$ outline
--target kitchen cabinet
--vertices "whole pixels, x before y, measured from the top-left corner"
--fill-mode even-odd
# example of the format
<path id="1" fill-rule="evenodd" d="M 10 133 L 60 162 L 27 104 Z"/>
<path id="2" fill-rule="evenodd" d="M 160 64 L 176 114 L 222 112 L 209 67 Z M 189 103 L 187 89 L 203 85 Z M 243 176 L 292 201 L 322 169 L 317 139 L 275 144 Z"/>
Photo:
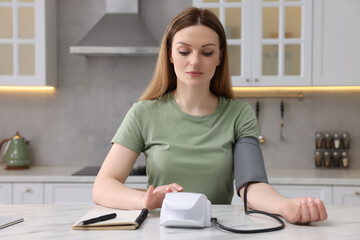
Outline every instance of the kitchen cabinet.
<path id="1" fill-rule="evenodd" d="M 92 196 L 92 191 L 93 183 L 45 183 L 45 193 L 44 204 L 54 204 L 77 203 L 93 203 Z"/>
<path id="2" fill-rule="evenodd" d="M 0 204 L 56 204 L 79 203 L 93 203 L 92 194 L 93 182 L 83 183 L 69 182 L 49 183 L 45 182 L 35 183 L 27 182 L 29 183 L 0 183 Z M 125 183 L 129 188 L 140 189 L 146 189 L 147 185 L 147 182 L 135 182 L 129 181 Z"/>
<path id="3" fill-rule="evenodd" d="M 355 187 L 353 186 L 334 186 L 334 205 L 340 206 L 360 206 L 360 186 Z"/>
<path id="4" fill-rule="evenodd" d="M 9 0 L 0 2 L 0 85 L 7 86 L 55 86 L 57 75 L 57 60 L 56 51 L 57 47 L 56 34 L 56 0 Z"/>
<path id="5" fill-rule="evenodd" d="M 291 198 L 301 197 L 305 196 L 309 196 L 320 199 L 324 202 L 325 205 L 333 205 L 333 188 L 332 186 L 312 185 L 311 186 L 305 185 L 272 185 L 279 193 L 286 197 Z"/>
<path id="6" fill-rule="evenodd" d="M 292 1 L 240 0 L 223 1 L 215 0 L 193 0 L 193 5 L 197 7 L 206 8 L 215 13 L 222 23 L 225 29 L 228 41 L 230 65 L 233 86 L 307 86 L 311 85 L 312 7 L 312 0 Z"/>
<path id="7" fill-rule="evenodd" d="M 10 183 L 0 183 L 0 204 L 11 204 L 12 202 L 12 184 Z"/>
<path id="8" fill-rule="evenodd" d="M 360 68 L 358 67 L 360 60 L 360 33 L 359 29 L 360 17 L 359 13 L 360 7 L 360 1 L 356 0 L 316 0 L 314 3 L 314 40 L 313 57 L 314 61 L 313 68 L 313 85 L 321 86 L 328 85 L 360 85 Z"/>
<path id="9" fill-rule="evenodd" d="M 92 194 L 93 183 L 45 183 L 45 193 L 44 204 L 54 204 L 75 203 L 93 203 Z M 130 183 L 126 183 L 127 187 L 138 189 L 146 189 L 146 183 Z"/>
<path id="10" fill-rule="evenodd" d="M 13 186 L 13 203 L 16 204 L 43 204 L 44 191 L 42 183 L 14 183 Z"/>

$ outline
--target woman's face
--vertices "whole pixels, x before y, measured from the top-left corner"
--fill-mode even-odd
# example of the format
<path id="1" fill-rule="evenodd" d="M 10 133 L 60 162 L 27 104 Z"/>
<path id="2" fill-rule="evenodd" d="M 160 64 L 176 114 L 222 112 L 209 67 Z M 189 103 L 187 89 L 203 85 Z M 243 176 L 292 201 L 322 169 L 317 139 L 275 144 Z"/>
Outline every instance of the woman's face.
<path id="1" fill-rule="evenodd" d="M 206 26 L 200 25 L 194 25 L 180 30 L 174 35 L 170 55 L 170 61 L 174 66 L 175 73 L 177 77 L 178 84 L 184 84 L 188 86 L 202 86 L 209 87 L 211 79 L 214 75 L 216 68 L 220 63 L 222 55 L 219 45 L 219 38 L 216 32 Z"/>

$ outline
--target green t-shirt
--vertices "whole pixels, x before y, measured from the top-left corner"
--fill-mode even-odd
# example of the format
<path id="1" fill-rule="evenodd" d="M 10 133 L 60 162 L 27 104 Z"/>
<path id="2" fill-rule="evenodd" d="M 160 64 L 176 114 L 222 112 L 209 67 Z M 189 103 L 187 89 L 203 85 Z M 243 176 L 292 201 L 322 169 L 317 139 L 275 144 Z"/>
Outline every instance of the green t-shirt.
<path id="1" fill-rule="evenodd" d="M 175 101 L 171 92 L 156 100 L 145 100 L 135 103 L 125 117 L 112 141 L 128 148 L 138 153 L 143 152 L 145 156 L 148 181 L 148 185 L 159 186 L 173 183 L 177 183 L 183 187 L 185 192 L 195 192 L 205 194 L 212 204 L 230 204 L 233 196 L 234 169 L 233 164 L 233 145 L 238 139 L 249 136 L 258 139 L 258 130 L 255 115 L 250 105 L 239 100 L 233 100 L 220 97 L 218 106 L 213 113 L 203 116 L 192 116 L 182 111 Z"/>

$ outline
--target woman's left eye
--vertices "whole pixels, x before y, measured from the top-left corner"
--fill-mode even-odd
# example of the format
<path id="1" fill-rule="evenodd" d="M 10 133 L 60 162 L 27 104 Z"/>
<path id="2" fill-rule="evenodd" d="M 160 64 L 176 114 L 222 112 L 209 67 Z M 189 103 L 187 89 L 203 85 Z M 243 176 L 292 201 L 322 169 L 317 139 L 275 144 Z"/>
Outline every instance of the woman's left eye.
<path id="1" fill-rule="evenodd" d="M 203 52 L 202 54 L 205 56 L 212 56 L 214 52 L 212 51 L 210 52 Z"/>
<path id="2" fill-rule="evenodd" d="M 189 52 L 183 51 L 179 51 L 179 54 L 183 56 L 185 56 L 189 54 Z"/>

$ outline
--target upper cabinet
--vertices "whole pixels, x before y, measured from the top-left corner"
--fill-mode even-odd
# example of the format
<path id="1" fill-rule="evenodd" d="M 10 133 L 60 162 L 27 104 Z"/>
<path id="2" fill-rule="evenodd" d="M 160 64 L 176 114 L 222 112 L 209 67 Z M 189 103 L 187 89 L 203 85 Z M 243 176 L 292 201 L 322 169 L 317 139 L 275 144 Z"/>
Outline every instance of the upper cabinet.
<path id="1" fill-rule="evenodd" d="M 193 0 L 194 6 L 206 8 L 212 11 L 217 15 L 224 26 L 228 39 L 230 63 L 233 86 L 360 86 L 360 69 L 357 65 L 360 61 L 360 31 L 358 30 L 360 21 L 360 1 L 356 0 L 222 0 Z"/>
<path id="2" fill-rule="evenodd" d="M 56 0 L 0 0 L 0 86 L 55 86 L 57 75 L 57 57 L 56 52 L 57 48 L 56 33 Z"/>
<path id="3" fill-rule="evenodd" d="M 360 69 L 359 65 L 360 59 L 360 0 L 316 0 L 314 3 L 314 18 L 313 67 L 313 85 L 321 86 L 340 85 L 360 85 Z"/>
<path id="4" fill-rule="evenodd" d="M 205 8 L 209 9 L 218 16 L 224 27 L 228 38 L 230 64 L 233 86 L 298 86 L 311 85 L 311 56 L 312 24 L 312 0 L 193 0 L 194 6 Z"/>

